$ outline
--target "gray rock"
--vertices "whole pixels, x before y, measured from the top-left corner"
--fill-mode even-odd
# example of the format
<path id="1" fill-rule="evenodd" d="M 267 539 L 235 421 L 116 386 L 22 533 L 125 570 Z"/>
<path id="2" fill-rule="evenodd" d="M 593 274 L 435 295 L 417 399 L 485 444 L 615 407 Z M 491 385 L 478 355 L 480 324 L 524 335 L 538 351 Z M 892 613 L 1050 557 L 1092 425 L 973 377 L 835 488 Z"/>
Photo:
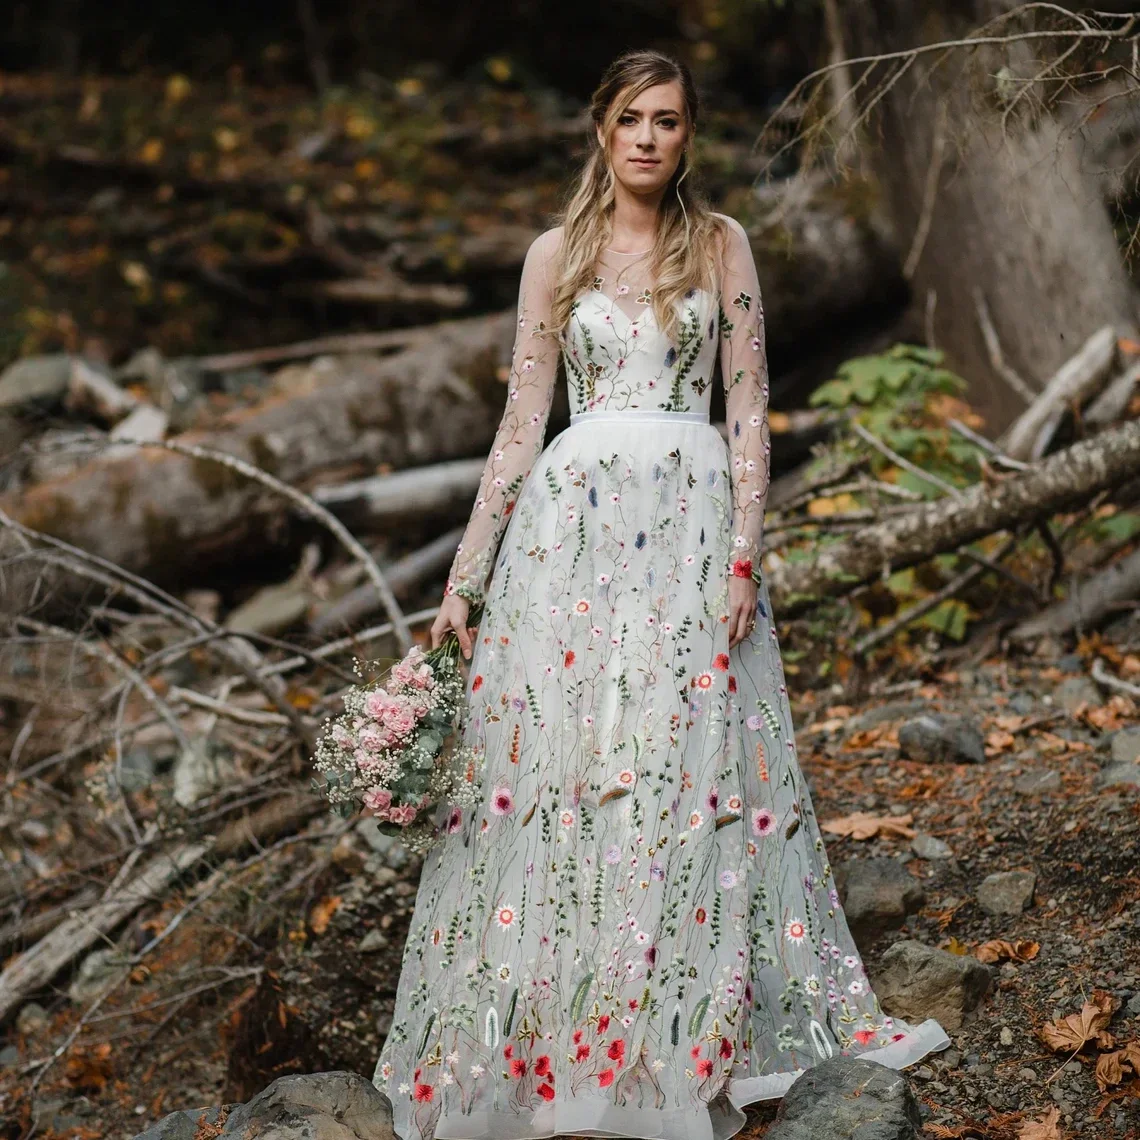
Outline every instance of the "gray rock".
<path id="1" fill-rule="evenodd" d="M 67 354 L 52 354 L 16 360 L 0 373 L 0 410 L 21 408 L 30 404 L 49 405 L 58 402 L 67 390 L 71 374 L 71 357 Z"/>
<path id="2" fill-rule="evenodd" d="M 378 928 L 373 928 L 363 937 L 358 945 L 358 952 L 363 953 L 369 953 L 378 951 L 388 945 L 388 937 Z"/>
<path id="3" fill-rule="evenodd" d="M 1136 993 L 1130 998 L 1127 1004 L 1126 1008 L 1129 1015 L 1135 1017 L 1140 1017 L 1140 993 Z"/>
<path id="4" fill-rule="evenodd" d="M 784 1096 L 774 1124 L 766 1134 L 767 1140 L 919 1140 L 922 1114 L 904 1075 L 875 1062 L 846 1057 L 834 1057 L 816 1065 L 799 1077 Z"/>
<path id="5" fill-rule="evenodd" d="M 1084 704 L 1099 706 L 1103 703 L 1103 698 L 1098 687 L 1090 678 L 1083 676 L 1067 678 L 1058 685 L 1053 694 L 1054 701 L 1071 714 Z"/>
<path id="6" fill-rule="evenodd" d="M 933 1017 L 949 1032 L 960 1028 L 966 1014 L 975 1010 L 990 988 L 993 977 L 988 968 L 972 956 L 952 954 L 910 939 L 893 944 L 884 954 L 872 976 L 873 987 L 883 1009 L 890 1014 L 915 1023 Z"/>
<path id="7" fill-rule="evenodd" d="M 155 761 L 149 750 L 141 747 L 134 747 L 123 756 L 119 777 L 119 783 L 123 790 L 129 792 L 137 792 L 150 785 L 155 777 Z"/>
<path id="8" fill-rule="evenodd" d="M 1112 734 L 1110 748 L 1111 759 L 1113 764 L 1140 764 L 1140 727 L 1127 727 L 1119 730 Z"/>
<path id="9" fill-rule="evenodd" d="M 1047 769 L 1030 771 L 1017 778 L 1014 784 L 1015 790 L 1024 795 L 1036 795 L 1059 790 L 1061 786 L 1060 774 L 1056 770 Z"/>
<path id="10" fill-rule="evenodd" d="M 920 858 L 935 861 L 950 859 L 954 857 L 954 853 L 951 847 L 942 840 L 923 832 L 918 832 L 911 842 L 911 851 Z"/>
<path id="11" fill-rule="evenodd" d="M 901 755 L 922 762 L 985 763 L 984 739 L 979 728 L 966 718 L 931 714 L 926 714 L 907 721 L 900 727 L 898 735 Z"/>
<path id="12" fill-rule="evenodd" d="M 128 957 L 113 947 L 100 947 L 85 957 L 68 989 L 68 994 L 72 1001 L 80 1004 L 90 1002 L 118 980 L 121 974 L 128 968 Z"/>
<path id="13" fill-rule="evenodd" d="M 176 1111 L 168 1114 L 145 1131 L 137 1135 L 134 1140 L 194 1140 L 199 1134 L 199 1121 L 207 1125 L 215 1125 L 223 1109 L 219 1106 L 208 1107 Z M 231 1109 L 238 1105 L 226 1106 Z"/>
<path id="14" fill-rule="evenodd" d="M 925 700 L 917 699 L 890 702 L 869 709 L 851 718 L 845 727 L 845 733 L 852 734 L 888 722 L 922 714 L 927 710 L 928 704 Z"/>
<path id="15" fill-rule="evenodd" d="M 1020 715 L 1028 715 L 1039 709 L 1040 701 L 1036 695 L 1021 689 L 1010 696 L 1009 707 L 1011 711 Z"/>
<path id="16" fill-rule="evenodd" d="M 8 1068 L 13 1067 L 19 1064 L 21 1059 L 20 1049 L 14 1045 L 8 1045 L 0 1049 L 0 1068 Z"/>
<path id="17" fill-rule="evenodd" d="M 1127 786 L 1140 787 L 1140 763 L 1116 763 L 1108 766 L 1100 773 L 1098 781 L 1101 787 L 1118 786 Z"/>
<path id="18" fill-rule="evenodd" d="M 247 1140 L 397 1140 L 392 1125 L 391 1102 L 369 1080 L 358 1074 L 345 1071 L 280 1077 L 247 1104 L 239 1105 L 228 1117 L 221 1137 L 240 1137 Z"/>
<path id="19" fill-rule="evenodd" d="M 847 861 L 835 870 L 835 881 L 847 921 L 858 942 L 869 942 L 880 934 L 901 924 L 908 914 L 913 914 L 925 904 L 925 893 L 921 883 L 908 873 L 900 861 L 887 857 Z"/>
<path id="20" fill-rule="evenodd" d="M 16 1019 L 16 1028 L 18 1033 L 25 1036 L 46 1026 L 49 1020 L 47 1012 L 41 1004 L 34 1002 L 29 1002 L 21 1007 Z"/>
<path id="21" fill-rule="evenodd" d="M 1029 871 L 996 872 L 986 877 L 979 885 L 975 897 L 981 909 L 992 915 L 1018 915 L 1031 905 L 1036 884 L 1036 875 Z"/>
<path id="22" fill-rule="evenodd" d="M 410 857 L 407 849 L 393 836 L 380 832 L 377 820 L 372 816 L 363 817 L 356 825 L 355 832 L 365 840 L 369 847 L 381 857 L 386 865 L 398 871 L 408 864 Z"/>

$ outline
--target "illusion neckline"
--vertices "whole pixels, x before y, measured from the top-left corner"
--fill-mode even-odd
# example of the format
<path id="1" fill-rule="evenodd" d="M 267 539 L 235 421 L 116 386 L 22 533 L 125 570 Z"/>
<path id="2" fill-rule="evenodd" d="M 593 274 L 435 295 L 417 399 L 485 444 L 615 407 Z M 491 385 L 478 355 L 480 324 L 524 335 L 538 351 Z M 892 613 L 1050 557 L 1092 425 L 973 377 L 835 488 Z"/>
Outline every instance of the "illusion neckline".
<path id="1" fill-rule="evenodd" d="M 615 250 L 610 247 L 603 247 L 603 252 L 612 252 L 620 256 L 639 256 L 651 252 L 651 249 L 648 249 L 640 251 L 632 251 L 628 252 Z"/>

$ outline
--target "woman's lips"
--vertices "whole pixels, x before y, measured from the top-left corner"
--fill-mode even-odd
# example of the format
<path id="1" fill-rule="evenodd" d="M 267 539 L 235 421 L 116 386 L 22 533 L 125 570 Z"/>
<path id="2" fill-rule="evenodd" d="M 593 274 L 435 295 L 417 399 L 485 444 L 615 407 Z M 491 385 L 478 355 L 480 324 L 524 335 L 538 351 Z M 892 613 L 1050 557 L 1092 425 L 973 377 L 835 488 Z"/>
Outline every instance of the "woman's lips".
<path id="1" fill-rule="evenodd" d="M 637 159 L 630 160 L 635 164 L 645 166 L 647 167 L 659 164 L 659 160 Z"/>

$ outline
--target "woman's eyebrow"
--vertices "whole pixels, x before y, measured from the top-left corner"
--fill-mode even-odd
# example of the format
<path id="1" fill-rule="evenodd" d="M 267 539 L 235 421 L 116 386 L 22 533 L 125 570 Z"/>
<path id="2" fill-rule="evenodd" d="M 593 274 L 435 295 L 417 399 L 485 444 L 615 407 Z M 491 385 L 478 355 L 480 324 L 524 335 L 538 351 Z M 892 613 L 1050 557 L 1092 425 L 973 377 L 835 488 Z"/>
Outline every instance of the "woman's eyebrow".
<path id="1" fill-rule="evenodd" d="M 651 113 L 654 115 L 668 115 L 679 116 L 679 112 L 673 109 L 668 108 L 664 109 L 658 109 Z M 636 108 L 627 108 L 625 113 L 630 114 L 639 115 L 643 113 Z"/>

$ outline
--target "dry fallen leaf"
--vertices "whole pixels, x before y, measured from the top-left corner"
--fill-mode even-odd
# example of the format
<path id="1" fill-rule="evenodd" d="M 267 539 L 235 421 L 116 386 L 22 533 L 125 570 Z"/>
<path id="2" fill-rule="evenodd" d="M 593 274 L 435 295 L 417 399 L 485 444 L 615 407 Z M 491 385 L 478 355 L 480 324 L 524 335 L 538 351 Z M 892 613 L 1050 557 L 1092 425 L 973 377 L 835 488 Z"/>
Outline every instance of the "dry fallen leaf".
<path id="1" fill-rule="evenodd" d="M 1006 940 L 992 940 L 979 945 L 973 953 L 977 959 L 985 963 L 996 963 L 1007 960 L 1015 962 L 1027 962 L 1036 957 L 1040 949 L 1040 943 L 1024 940 L 1013 943 Z"/>
<path id="2" fill-rule="evenodd" d="M 1110 1049 L 1115 1042 L 1113 1036 L 1105 1031 L 1115 1007 L 1113 997 L 1102 990 L 1094 990 L 1092 1000 L 1085 1003 L 1080 1012 L 1046 1024 L 1041 1029 L 1041 1037 L 1053 1050 L 1075 1053 L 1092 1040 L 1102 1049 Z"/>
<path id="3" fill-rule="evenodd" d="M 1140 1041 L 1132 1041 L 1116 1052 L 1102 1054 L 1098 1059 L 1095 1070 L 1095 1078 L 1102 1093 L 1110 1086 L 1123 1083 L 1127 1067 L 1131 1068 L 1133 1074 L 1140 1076 Z"/>
<path id="4" fill-rule="evenodd" d="M 969 948 L 967 944 L 958 940 L 956 936 L 951 936 L 949 942 L 943 949 L 952 954 L 959 956 L 965 956 L 969 954 Z"/>
<path id="5" fill-rule="evenodd" d="M 1023 1122 L 1018 1132 L 1018 1140 L 1062 1140 L 1062 1134 L 1060 1130 L 1060 1111 L 1055 1105 L 1047 1110 L 1043 1119 L 1035 1121 L 1031 1120 Z"/>
<path id="6" fill-rule="evenodd" d="M 877 836 L 911 838 L 917 833 L 908 826 L 913 818 L 910 812 L 899 816 L 881 817 L 863 812 L 857 812 L 844 817 L 823 822 L 822 829 L 828 833 L 840 836 L 849 836 L 854 839 L 863 840 Z"/>
<path id="7" fill-rule="evenodd" d="M 328 926 L 332 916 L 341 903 L 341 896 L 333 895 L 324 898 L 315 904 L 310 912 L 309 924 L 313 931 L 319 935 L 324 933 Z"/>

